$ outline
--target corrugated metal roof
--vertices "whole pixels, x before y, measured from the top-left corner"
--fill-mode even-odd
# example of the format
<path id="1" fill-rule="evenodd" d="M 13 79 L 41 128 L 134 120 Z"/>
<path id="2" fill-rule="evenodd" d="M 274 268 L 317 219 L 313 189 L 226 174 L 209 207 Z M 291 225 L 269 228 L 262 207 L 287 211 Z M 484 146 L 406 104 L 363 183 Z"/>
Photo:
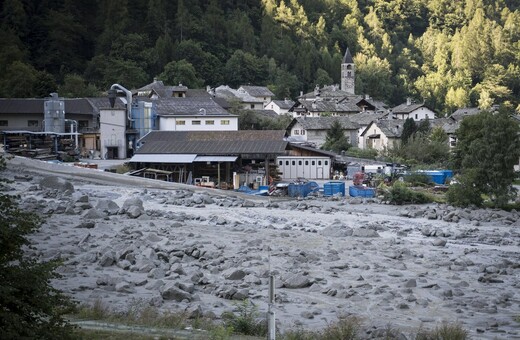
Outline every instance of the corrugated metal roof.
<path id="1" fill-rule="evenodd" d="M 44 103 L 47 99 L 19 98 L 0 98 L 0 114 L 12 114 L 16 113 L 25 114 L 33 113 L 44 114 Z M 73 99 L 64 99 L 65 107 L 65 114 L 94 114 L 98 112 L 98 108 L 86 98 L 75 98 Z M 106 101 L 108 105 L 108 97 Z"/>
<path id="2" fill-rule="evenodd" d="M 166 153 L 175 154 L 229 155 L 253 153 L 265 154 L 270 153 L 283 153 L 287 147 L 287 143 L 284 139 L 285 131 L 281 130 L 262 130 L 256 131 L 242 130 L 240 131 L 152 131 L 140 140 L 144 144 L 137 150 L 137 154 L 162 154 Z"/>
<path id="3" fill-rule="evenodd" d="M 136 154 L 128 161 L 131 162 L 154 163 L 192 163 L 198 155 L 195 154 Z"/>
<path id="4" fill-rule="evenodd" d="M 197 156 L 194 160 L 193 162 L 234 162 L 239 157 L 235 156 Z"/>

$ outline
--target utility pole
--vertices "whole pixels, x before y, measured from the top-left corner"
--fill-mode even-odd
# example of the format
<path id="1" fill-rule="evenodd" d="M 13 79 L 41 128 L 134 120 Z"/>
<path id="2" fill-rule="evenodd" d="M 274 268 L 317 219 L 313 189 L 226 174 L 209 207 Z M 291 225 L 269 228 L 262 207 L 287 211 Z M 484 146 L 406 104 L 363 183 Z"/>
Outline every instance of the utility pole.
<path id="1" fill-rule="evenodd" d="M 273 307 L 275 300 L 275 294 L 274 275 L 270 274 L 269 279 L 269 289 L 268 316 L 268 340 L 275 340 L 276 334 L 275 317 L 275 313 Z"/>

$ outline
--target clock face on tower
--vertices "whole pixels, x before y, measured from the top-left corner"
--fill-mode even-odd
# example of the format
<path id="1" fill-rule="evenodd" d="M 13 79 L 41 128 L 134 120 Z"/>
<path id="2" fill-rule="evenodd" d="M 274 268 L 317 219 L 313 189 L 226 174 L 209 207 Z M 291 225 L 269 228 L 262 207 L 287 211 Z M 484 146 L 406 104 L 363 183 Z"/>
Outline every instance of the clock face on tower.
<path id="1" fill-rule="evenodd" d="M 354 82 L 353 79 L 346 79 L 345 85 L 349 88 L 352 88 L 354 86 Z"/>

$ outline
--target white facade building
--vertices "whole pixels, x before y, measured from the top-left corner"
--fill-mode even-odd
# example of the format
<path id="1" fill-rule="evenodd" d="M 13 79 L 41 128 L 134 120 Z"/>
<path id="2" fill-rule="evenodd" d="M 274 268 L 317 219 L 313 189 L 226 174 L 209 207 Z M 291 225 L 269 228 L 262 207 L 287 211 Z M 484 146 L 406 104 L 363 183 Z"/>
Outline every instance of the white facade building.
<path id="1" fill-rule="evenodd" d="M 238 117 L 234 115 L 221 116 L 210 116 L 202 115 L 198 116 L 188 115 L 184 116 L 174 115 L 161 115 L 159 118 L 159 130 L 164 131 L 238 131 Z"/>
<path id="2" fill-rule="evenodd" d="M 100 126 L 99 130 L 100 134 L 100 144 L 101 158 L 106 159 L 123 159 L 127 158 L 126 132 L 127 112 L 125 109 L 100 109 Z"/>

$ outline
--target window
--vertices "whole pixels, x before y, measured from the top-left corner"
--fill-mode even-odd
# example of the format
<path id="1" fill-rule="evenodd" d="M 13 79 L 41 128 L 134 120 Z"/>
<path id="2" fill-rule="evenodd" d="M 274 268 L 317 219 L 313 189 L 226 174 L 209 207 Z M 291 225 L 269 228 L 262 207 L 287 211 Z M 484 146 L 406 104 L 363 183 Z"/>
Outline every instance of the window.
<path id="1" fill-rule="evenodd" d="M 292 166 L 295 166 L 296 163 L 293 159 L 292 164 Z"/>
<path id="2" fill-rule="evenodd" d="M 321 166 L 322 164 L 321 160 L 318 161 L 318 166 Z"/>
<path id="3" fill-rule="evenodd" d="M 192 125 L 201 125 L 201 121 L 199 120 L 193 120 L 192 123 Z"/>
<path id="4" fill-rule="evenodd" d="M 315 165 L 315 161 L 313 160 L 311 164 L 313 167 Z"/>
<path id="5" fill-rule="evenodd" d="M 253 109 L 255 108 L 255 105 L 254 104 L 250 104 L 250 108 Z"/>
<path id="6" fill-rule="evenodd" d="M 298 162 L 299 167 L 300 166 L 302 165 L 302 161 L 300 159 Z"/>
<path id="7" fill-rule="evenodd" d="M 301 131 L 301 135 L 305 135 L 306 131 L 302 129 Z"/>
<path id="8" fill-rule="evenodd" d="M 324 165 L 328 165 L 328 161 L 324 161 Z"/>
<path id="9" fill-rule="evenodd" d="M 78 123 L 78 130 L 81 129 L 88 128 L 89 124 L 89 121 L 87 120 L 79 120 Z"/>
<path id="10" fill-rule="evenodd" d="M 185 125 L 186 124 L 185 120 L 176 120 L 176 125 Z"/>
<path id="11" fill-rule="evenodd" d="M 38 120 L 28 120 L 28 122 L 27 126 L 30 127 L 38 127 L 39 125 L 39 124 Z"/>
<path id="12" fill-rule="evenodd" d="M 283 163 L 280 159 L 279 164 L 280 167 L 281 165 L 282 167 Z"/>
<path id="13" fill-rule="evenodd" d="M 4 127 L 8 126 L 8 121 L 6 120 L 0 120 L 0 126 L 4 126 Z"/>
<path id="14" fill-rule="evenodd" d="M 309 161 L 307 159 L 305 162 L 306 167 L 308 164 L 309 166 Z"/>
<path id="15" fill-rule="evenodd" d="M 417 121 L 418 117 L 418 114 L 415 114 L 415 118 Z"/>
<path id="16" fill-rule="evenodd" d="M 287 159 L 286 164 L 287 167 L 289 165 L 289 161 Z"/>
<path id="17" fill-rule="evenodd" d="M 230 125 L 230 120 L 221 120 L 221 125 Z"/>
<path id="18" fill-rule="evenodd" d="M 205 123 L 205 125 L 214 125 L 214 120 L 206 120 Z"/>
<path id="19" fill-rule="evenodd" d="M 299 135 L 300 133 L 300 131 L 298 130 L 294 130 L 294 135 Z"/>

